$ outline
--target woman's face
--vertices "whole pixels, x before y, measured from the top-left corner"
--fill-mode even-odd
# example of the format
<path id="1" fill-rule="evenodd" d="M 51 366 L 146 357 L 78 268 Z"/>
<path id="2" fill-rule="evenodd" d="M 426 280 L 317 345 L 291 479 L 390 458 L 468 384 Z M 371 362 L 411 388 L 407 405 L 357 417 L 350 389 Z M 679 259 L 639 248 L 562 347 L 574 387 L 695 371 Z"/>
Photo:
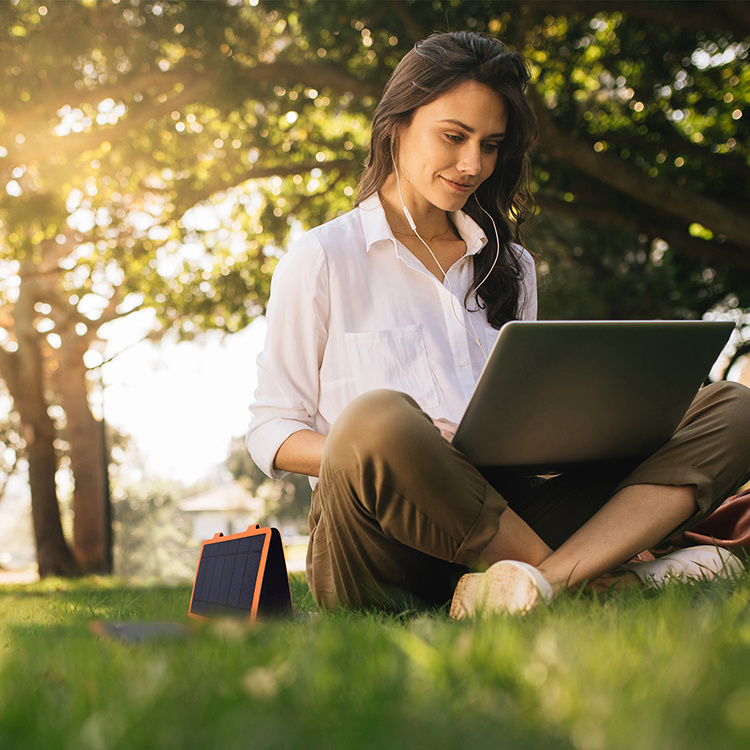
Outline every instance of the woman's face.
<path id="1" fill-rule="evenodd" d="M 505 136 L 508 118 L 504 99 L 486 85 L 473 81 L 467 81 L 434 101 L 419 108 L 414 112 L 411 122 L 399 131 L 397 160 L 399 181 L 404 201 L 412 209 L 429 211 L 431 205 L 445 211 L 454 211 L 462 208 L 470 196 L 493 172 L 497 159 L 499 146 Z"/>

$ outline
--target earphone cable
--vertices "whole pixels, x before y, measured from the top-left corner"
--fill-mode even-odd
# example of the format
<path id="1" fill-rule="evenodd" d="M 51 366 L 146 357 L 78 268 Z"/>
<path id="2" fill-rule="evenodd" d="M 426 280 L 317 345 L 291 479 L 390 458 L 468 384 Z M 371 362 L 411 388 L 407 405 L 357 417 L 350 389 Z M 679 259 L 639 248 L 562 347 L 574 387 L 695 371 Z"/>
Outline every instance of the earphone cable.
<path id="1" fill-rule="evenodd" d="M 397 188 L 403 212 L 411 229 L 426 248 L 447 282 L 450 299 L 451 311 L 459 324 L 479 347 L 486 362 L 488 357 L 474 326 L 470 315 L 467 317 L 471 330 L 463 323 L 456 312 L 454 302 L 455 298 L 449 276 L 436 257 L 429 245 L 418 232 L 416 225 L 404 201 L 401 190 L 399 173 L 392 155 L 392 160 L 397 183 Z M 494 218 L 481 205 L 474 194 L 478 207 L 491 219 L 496 237 L 496 255 L 488 272 L 476 287 L 477 291 L 481 285 L 485 283 L 494 269 L 499 257 L 500 249 L 499 236 Z"/>

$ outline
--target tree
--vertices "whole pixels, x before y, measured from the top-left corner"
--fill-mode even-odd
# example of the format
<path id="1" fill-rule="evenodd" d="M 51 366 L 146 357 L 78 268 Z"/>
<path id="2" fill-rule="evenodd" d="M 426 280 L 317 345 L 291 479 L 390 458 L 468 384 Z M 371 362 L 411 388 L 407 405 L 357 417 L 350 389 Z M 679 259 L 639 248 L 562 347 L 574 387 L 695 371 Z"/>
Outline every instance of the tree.
<path id="1" fill-rule="evenodd" d="M 611 304 L 619 295 L 598 280 L 613 267 L 628 270 L 614 275 L 639 294 L 633 275 L 671 302 L 659 314 L 696 316 L 715 305 L 750 307 L 746 103 L 750 93 L 746 38 L 750 12 L 740 3 L 626 2 L 409 2 L 405 0 L 305 2 L 134 0 L 48 3 L 18 0 L 0 6 L 0 67 L 5 82 L 0 95 L 0 319 L 0 373 L 10 393 L 27 454 L 40 574 L 107 569 L 106 461 L 100 427 L 90 405 L 93 372 L 101 362 L 107 324 L 129 315 L 151 313 L 155 338 L 170 328 L 185 337 L 210 327 L 233 333 L 263 311 L 271 272 L 290 232 L 332 217 L 349 207 L 366 153 L 368 120 L 390 71 L 415 40 L 434 30 L 468 27 L 500 36 L 529 56 L 536 76 L 532 97 L 542 127 L 534 177 L 545 229 L 530 236 L 546 267 L 544 288 L 571 301 L 582 298 L 572 290 L 581 282 L 596 309 L 615 317 L 631 309 Z M 72 550 L 62 531 L 54 474 L 66 449 L 75 481 Z M 567 253 L 572 236 L 581 253 Z"/>
<path id="2" fill-rule="evenodd" d="M 282 224 L 261 193 L 236 192 L 230 230 L 202 231 L 199 216 L 188 217 L 188 210 L 221 192 L 221 200 L 249 179 L 272 178 L 268 191 L 278 205 L 277 173 L 290 178 L 315 171 L 327 157 L 313 140 L 303 146 L 287 115 L 283 128 L 272 81 L 290 75 L 275 67 L 271 25 L 279 21 L 251 8 L 213 3 L 67 3 L 3 5 L 0 52 L 5 80 L 0 107 L 4 140 L 0 152 L 0 180 L 6 192 L 0 212 L 2 323 L 0 370 L 24 430 L 40 574 L 68 574 L 76 570 L 105 571 L 108 565 L 105 460 L 101 431 L 88 403 L 92 368 L 99 364 L 102 329 L 106 324 L 145 308 L 154 311 L 154 336 L 171 326 L 185 335 L 205 326 L 237 331 L 262 310 L 275 257 L 267 249 Z M 63 536 L 55 479 L 60 452 L 68 449 L 75 483 L 73 550 Z M 350 117 L 343 113 L 332 142 L 345 154 Z M 298 110 L 316 110 L 317 93 L 302 87 Z M 328 178 L 355 165 L 351 159 L 338 158 L 326 164 Z M 319 85 L 338 76 L 327 67 L 310 71 L 310 82 Z M 312 137 L 326 124 L 321 116 L 308 132 Z M 285 156 L 293 137 L 297 141 L 294 158 Z M 257 217 L 265 213 L 271 217 L 264 227 Z"/>

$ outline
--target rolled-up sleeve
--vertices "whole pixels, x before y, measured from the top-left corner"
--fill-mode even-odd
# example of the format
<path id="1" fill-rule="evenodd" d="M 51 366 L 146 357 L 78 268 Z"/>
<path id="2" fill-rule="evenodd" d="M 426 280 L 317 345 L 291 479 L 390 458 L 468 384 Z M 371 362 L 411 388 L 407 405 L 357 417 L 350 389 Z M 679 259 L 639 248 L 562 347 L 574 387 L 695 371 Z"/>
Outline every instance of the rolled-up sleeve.
<path id="1" fill-rule="evenodd" d="M 326 260 L 320 244 L 314 236 L 308 234 L 295 244 L 280 261 L 274 272 L 267 314 L 267 331 L 264 349 L 257 359 L 257 388 L 250 409 L 252 416 L 246 439 L 247 448 L 256 464 L 271 478 L 281 478 L 288 473 L 274 469 L 273 464 L 278 449 L 289 436 L 301 430 L 312 429 L 319 398 L 319 371 L 327 339 L 327 329 L 329 296 Z"/>

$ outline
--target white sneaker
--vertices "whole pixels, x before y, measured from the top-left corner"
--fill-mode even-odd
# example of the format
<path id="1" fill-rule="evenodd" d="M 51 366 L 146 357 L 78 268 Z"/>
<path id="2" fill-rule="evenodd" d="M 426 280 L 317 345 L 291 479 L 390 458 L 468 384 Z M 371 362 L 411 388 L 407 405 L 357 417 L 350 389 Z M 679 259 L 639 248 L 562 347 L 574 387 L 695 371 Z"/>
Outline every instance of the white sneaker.
<path id="1" fill-rule="evenodd" d="M 671 580 L 687 581 L 719 579 L 735 580 L 745 573 L 745 569 L 739 559 L 727 549 L 709 545 L 702 545 L 678 550 L 651 561 L 625 564 L 621 567 L 636 574 L 650 588 L 660 588 Z"/>
<path id="2" fill-rule="evenodd" d="M 453 596 L 450 612 L 450 616 L 455 619 L 478 615 L 487 615 L 499 613 L 525 613 L 534 608 L 542 601 L 549 603 L 552 597 L 552 589 L 549 583 L 536 568 L 524 562 L 509 560 L 503 560 L 492 565 L 483 573 L 472 573 L 464 575 L 459 581 Z"/>

